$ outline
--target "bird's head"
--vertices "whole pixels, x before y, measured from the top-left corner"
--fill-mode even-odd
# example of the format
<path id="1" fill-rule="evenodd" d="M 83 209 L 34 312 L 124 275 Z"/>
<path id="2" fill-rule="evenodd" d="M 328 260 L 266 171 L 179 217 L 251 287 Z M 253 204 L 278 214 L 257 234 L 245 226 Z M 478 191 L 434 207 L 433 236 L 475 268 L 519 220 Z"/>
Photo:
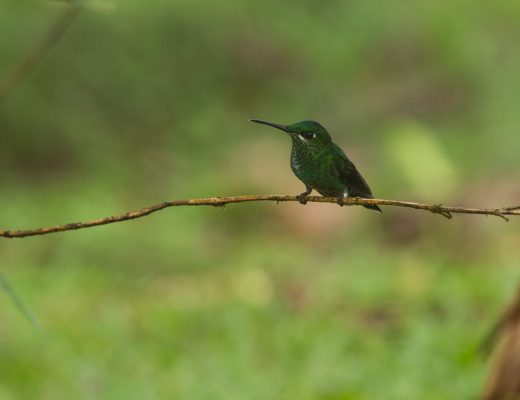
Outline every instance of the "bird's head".
<path id="1" fill-rule="evenodd" d="M 284 125 L 278 124 L 256 119 L 251 119 L 250 121 L 261 124 L 267 125 L 281 130 L 287 133 L 291 138 L 296 146 L 316 150 L 321 148 L 326 145 L 330 144 L 332 141 L 330 136 L 326 129 L 320 124 L 314 121 L 303 121 L 290 125 Z"/>

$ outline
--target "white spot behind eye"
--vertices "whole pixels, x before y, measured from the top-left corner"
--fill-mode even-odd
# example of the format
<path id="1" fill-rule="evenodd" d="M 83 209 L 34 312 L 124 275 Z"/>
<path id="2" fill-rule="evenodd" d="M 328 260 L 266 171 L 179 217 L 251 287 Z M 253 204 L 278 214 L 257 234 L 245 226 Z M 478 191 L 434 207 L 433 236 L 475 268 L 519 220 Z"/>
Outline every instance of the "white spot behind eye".
<path id="1" fill-rule="evenodd" d="M 316 138 L 316 133 L 313 133 L 312 136 L 312 138 Z"/>

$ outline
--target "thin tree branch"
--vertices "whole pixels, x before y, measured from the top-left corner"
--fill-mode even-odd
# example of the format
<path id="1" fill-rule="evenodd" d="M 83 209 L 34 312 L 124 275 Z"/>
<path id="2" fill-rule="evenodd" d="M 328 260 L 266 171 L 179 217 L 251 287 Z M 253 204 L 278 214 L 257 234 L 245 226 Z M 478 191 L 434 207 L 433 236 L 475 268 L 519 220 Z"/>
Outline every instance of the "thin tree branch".
<path id="1" fill-rule="evenodd" d="M 0 103 L 6 99 L 17 85 L 34 70 L 37 66 L 44 58 L 56 45 L 77 17 L 82 7 L 72 2 L 70 2 L 43 38 L 32 50 L 28 55 L 17 64 L 7 78 L 0 82 Z"/>
<path id="2" fill-rule="evenodd" d="M 76 222 L 63 225 L 54 226 L 23 230 L 0 230 L 0 237 L 11 238 L 20 238 L 81 229 L 136 219 L 170 207 L 183 206 L 207 206 L 222 207 L 228 204 L 259 201 L 292 202 L 298 201 L 297 196 L 281 195 L 248 195 L 244 196 L 224 197 L 215 197 L 169 201 L 122 214 L 84 222 Z M 520 216 L 520 207 L 513 207 L 492 209 L 452 207 L 403 201 L 379 199 L 356 198 L 344 198 L 344 205 L 348 206 L 357 205 L 374 205 L 402 207 L 428 211 L 451 219 L 453 214 L 476 214 L 496 216 L 508 221 L 507 215 Z M 339 199 L 335 197 L 329 197 L 309 196 L 306 201 L 316 203 L 334 203 L 339 204 Z"/>

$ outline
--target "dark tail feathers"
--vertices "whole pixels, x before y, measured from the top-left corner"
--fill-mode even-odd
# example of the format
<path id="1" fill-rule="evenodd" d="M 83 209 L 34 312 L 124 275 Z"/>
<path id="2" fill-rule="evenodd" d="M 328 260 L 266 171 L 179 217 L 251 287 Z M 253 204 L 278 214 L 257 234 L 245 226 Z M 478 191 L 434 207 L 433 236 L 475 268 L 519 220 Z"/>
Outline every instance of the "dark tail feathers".
<path id="1" fill-rule="evenodd" d="M 365 180 L 355 167 L 350 172 L 347 177 L 347 184 L 348 192 L 349 196 L 353 197 L 357 197 L 370 199 L 373 198 L 373 195 L 370 188 Z M 381 213 L 383 212 L 378 205 L 364 205 L 365 208 L 377 211 Z"/>
<path id="2" fill-rule="evenodd" d="M 381 213 L 382 213 L 382 211 L 378 205 L 364 205 L 365 208 L 377 211 Z"/>

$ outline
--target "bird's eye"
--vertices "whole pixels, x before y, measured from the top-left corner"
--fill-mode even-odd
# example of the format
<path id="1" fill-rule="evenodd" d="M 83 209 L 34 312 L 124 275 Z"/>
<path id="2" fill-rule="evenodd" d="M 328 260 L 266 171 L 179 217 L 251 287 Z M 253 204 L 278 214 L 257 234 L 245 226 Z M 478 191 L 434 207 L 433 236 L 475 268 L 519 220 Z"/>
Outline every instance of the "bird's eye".
<path id="1" fill-rule="evenodd" d="M 314 139 L 316 137 L 316 133 L 310 132 L 304 132 L 306 133 L 302 133 L 301 136 L 305 139 Z"/>

